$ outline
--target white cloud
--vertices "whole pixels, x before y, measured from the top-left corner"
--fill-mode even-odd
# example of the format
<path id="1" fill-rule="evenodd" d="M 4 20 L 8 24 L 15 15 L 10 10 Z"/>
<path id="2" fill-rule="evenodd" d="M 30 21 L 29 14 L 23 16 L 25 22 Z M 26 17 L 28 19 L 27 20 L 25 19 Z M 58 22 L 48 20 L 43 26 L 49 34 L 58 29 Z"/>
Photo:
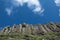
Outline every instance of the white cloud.
<path id="1" fill-rule="evenodd" d="M 42 13 L 43 12 L 42 9 L 41 5 L 39 1 L 40 0 L 14 0 L 13 4 L 17 6 L 17 7 L 22 6 L 26 3 L 27 3 L 28 8 L 29 8 L 34 12 L 38 13 Z"/>
<path id="2" fill-rule="evenodd" d="M 60 15 L 60 8 L 59 10 L 59 17 Z"/>
<path id="3" fill-rule="evenodd" d="M 43 14 L 44 10 L 43 8 L 40 12 L 39 10 L 37 14 L 36 12 L 34 13 L 39 15 L 41 16 L 44 16 L 44 12 Z"/>
<path id="4" fill-rule="evenodd" d="M 16 3 L 22 6 L 23 4 L 23 0 L 15 0 Z"/>
<path id="5" fill-rule="evenodd" d="M 43 8 L 40 12 L 40 13 L 44 12 L 44 10 Z"/>
<path id="6" fill-rule="evenodd" d="M 40 12 L 41 10 L 41 8 L 39 7 L 37 7 L 32 11 L 36 12 Z"/>
<path id="7" fill-rule="evenodd" d="M 60 15 L 60 0 L 54 0 L 55 3 L 58 8 L 59 6 L 59 11 L 58 9 L 59 13 L 59 17 Z"/>
<path id="8" fill-rule="evenodd" d="M 10 17 L 12 10 L 10 8 L 6 8 L 5 10 Z"/>
<path id="9" fill-rule="evenodd" d="M 60 15 L 60 0 L 54 0 L 56 4 L 57 7 L 59 7 L 59 17 Z"/>
<path id="10" fill-rule="evenodd" d="M 55 0 L 56 5 L 59 6 L 60 6 L 60 0 Z"/>

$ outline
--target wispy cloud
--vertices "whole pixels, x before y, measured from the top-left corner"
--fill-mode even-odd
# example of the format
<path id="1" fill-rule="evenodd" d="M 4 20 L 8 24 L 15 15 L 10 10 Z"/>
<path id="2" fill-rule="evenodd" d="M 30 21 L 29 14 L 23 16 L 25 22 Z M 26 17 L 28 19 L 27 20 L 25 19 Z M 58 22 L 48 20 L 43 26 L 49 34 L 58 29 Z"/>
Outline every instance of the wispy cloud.
<path id="1" fill-rule="evenodd" d="M 59 17 L 60 15 L 60 8 L 59 10 Z"/>
<path id="2" fill-rule="evenodd" d="M 59 7 L 59 11 L 58 9 L 59 13 L 59 17 L 60 15 L 60 0 L 54 0 L 56 4 L 57 7 Z"/>
<path id="3" fill-rule="evenodd" d="M 32 11 L 37 13 L 38 14 L 42 13 L 44 10 L 43 11 L 40 3 L 39 0 L 14 0 L 13 4 L 19 7 L 19 6 L 23 6 L 26 2 L 29 9 L 30 8 Z"/>
<path id="4" fill-rule="evenodd" d="M 5 10 L 10 17 L 12 10 L 10 8 L 6 8 Z"/>
<path id="5" fill-rule="evenodd" d="M 60 0 L 55 0 L 56 5 L 59 6 L 60 6 Z"/>

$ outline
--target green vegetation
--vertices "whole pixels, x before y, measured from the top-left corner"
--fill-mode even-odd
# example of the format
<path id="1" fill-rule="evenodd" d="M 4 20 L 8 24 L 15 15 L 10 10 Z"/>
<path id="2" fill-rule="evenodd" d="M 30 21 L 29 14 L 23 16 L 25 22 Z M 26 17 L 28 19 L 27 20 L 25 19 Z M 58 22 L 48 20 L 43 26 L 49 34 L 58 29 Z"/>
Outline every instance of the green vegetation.
<path id="1" fill-rule="evenodd" d="M 15 33 L 3 34 L 0 35 L 0 40 L 40 40 L 44 39 L 53 40 L 59 40 L 60 38 L 60 33 L 56 33 L 50 32 L 51 33 L 47 33 L 44 35 L 26 35 Z"/>

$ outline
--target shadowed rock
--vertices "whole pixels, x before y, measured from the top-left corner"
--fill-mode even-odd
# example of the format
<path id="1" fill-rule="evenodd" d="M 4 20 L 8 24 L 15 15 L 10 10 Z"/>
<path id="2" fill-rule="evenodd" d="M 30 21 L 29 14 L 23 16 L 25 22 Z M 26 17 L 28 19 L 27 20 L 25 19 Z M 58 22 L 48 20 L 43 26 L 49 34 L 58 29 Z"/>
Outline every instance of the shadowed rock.
<path id="1" fill-rule="evenodd" d="M 11 31 L 11 30 L 10 26 L 5 27 L 2 31 L 2 32 L 6 33 L 10 33 Z"/>

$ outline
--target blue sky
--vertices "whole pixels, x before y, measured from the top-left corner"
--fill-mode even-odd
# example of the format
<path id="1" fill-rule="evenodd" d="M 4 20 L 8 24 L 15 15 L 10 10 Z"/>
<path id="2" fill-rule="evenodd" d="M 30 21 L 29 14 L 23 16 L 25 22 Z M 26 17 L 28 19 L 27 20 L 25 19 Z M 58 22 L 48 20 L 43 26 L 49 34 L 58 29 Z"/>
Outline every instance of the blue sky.
<path id="1" fill-rule="evenodd" d="M 40 23 L 43 24 L 48 22 L 52 22 L 50 21 L 55 22 L 60 22 L 60 0 L 24 0 L 26 1 L 22 0 L 0 0 L 0 27 L 2 27 L 8 25 L 18 24 L 26 22 L 27 23 L 32 24 L 36 24 Z"/>

